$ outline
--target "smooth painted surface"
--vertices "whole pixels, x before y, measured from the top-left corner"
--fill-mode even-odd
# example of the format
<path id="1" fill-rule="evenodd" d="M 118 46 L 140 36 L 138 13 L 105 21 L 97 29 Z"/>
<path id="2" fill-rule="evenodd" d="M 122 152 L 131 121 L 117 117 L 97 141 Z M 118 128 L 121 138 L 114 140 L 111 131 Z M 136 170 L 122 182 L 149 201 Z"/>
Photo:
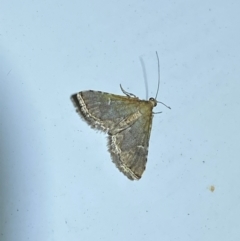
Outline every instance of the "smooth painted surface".
<path id="1" fill-rule="evenodd" d="M 0 14 L 0 185 L 0 240 L 120 240 L 156 240 L 213 241 L 238 240 L 240 235 L 240 160 L 239 147 L 240 139 L 239 90 L 240 62 L 239 1 L 121 1 L 27 1 L 1 1 Z M 91 129 L 78 117 L 70 100 L 70 95 L 79 91 L 93 89 L 121 95 L 120 82 L 124 89 L 142 98 L 146 96 L 140 57 L 145 65 L 149 88 L 149 95 L 155 97 L 157 84 L 157 61 L 154 51 L 158 51 L 161 63 L 161 84 L 158 99 L 171 106 L 172 111 L 159 104 L 154 110 L 163 112 L 154 116 L 147 168 L 140 181 L 131 182 L 115 168 L 107 151 L 105 135 Z"/>

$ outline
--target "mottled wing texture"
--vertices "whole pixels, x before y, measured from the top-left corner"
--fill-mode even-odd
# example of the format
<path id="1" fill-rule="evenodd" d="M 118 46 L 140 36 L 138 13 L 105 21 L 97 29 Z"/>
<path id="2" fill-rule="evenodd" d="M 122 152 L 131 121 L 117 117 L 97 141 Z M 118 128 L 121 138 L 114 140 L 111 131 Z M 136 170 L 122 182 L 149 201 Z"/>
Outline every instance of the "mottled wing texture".
<path id="1" fill-rule="evenodd" d="M 147 160 L 149 141 L 151 129 L 152 121 L 152 107 L 145 102 L 143 102 L 139 107 L 142 109 L 138 112 L 141 113 L 133 124 L 122 131 L 109 135 L 108 140 L 109 140 L 108 144 L 112 159 L 120 171 L 124 173 L 128 178 L 132 180 L 136 180 L 140 179 L 145 169 Z"/>
<path id="2" fill-rule="evenodd" d="M 140 100 L 136 97 L 122 96 L 96 91 L 90 91 L 85 91 L 72 95 L 71 99 L 76 107 L 77 111 L 80 115 L 91 127 L 108 133 L 108 146 L 113 161 L 120 171 L 126 175 L 129 179 L 134 180 L 140 179 L 145 169 L 147 159 L 149 139 L 151 130 L 152 120 L 152 111 L 154 104 L 150 101 Z"/>

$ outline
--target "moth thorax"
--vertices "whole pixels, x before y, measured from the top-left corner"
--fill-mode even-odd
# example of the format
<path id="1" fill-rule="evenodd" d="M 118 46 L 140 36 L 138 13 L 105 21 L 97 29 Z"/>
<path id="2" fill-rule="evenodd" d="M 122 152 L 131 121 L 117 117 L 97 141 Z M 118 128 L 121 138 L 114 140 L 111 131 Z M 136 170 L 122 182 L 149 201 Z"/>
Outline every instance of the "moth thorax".
<path id="1" fill-rule="evenodd" d="M 157 100 L 155 98 L 151 97 L 150 99 L 149 97 L 149 100 L 151 103 L 154 108 L 157 104 Z"/>

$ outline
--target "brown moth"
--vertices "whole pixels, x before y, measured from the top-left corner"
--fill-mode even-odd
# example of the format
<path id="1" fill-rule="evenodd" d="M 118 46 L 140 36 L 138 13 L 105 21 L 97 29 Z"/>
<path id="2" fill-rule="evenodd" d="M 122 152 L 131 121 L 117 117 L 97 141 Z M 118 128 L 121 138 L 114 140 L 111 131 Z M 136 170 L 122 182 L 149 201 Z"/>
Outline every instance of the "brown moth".
<path id="1" fill-rule="evenodd" d="M 108 134 L 108 149 L 111 155 L 112 160 L 120 171 L 131 180 L 136 180 L 140 179 L 145 169 L 147 160 L 149 142 L 152 124 L 153 114 L 153 109 L 157 104 L 158 102 L 155 97 L 148 100 L 141 100 L 134 95 L 125 91 L 120 85 L 122 92 L 127 96 L 123 96 L 97 91 L 89 90 L 80 92 L 71 96 L 71 99 L 75 106 L 77 111 L 80 115 L 92 128 L 100 130 Z"/>

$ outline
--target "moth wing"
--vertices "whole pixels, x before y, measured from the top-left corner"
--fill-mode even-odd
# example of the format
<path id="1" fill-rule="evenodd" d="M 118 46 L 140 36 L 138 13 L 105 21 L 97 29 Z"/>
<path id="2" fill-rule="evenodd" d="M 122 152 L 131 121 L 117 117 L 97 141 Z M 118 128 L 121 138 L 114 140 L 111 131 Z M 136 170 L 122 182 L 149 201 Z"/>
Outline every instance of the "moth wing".
<path id="1" fill-rule="evenodd" d="M 102 131 L 107 132 L 112 129 L 120 122 L 125 118 L 130 115 L 136 111 L 139 105 L 138 100 L 140 99 L 136 98 L 123 96 L 115 95 L 103 92 L 89 90 L 91 91 L 86 91 L 80 92 L 71 96 L 71 99 L 75 106 L 77 111 L 80 115 L 91 127 Z"/>
<path id="2" fill-rule="evenodd" d="M 142 114 L 132 125 L 125 129 L 113 135 L 108 135 L 108 141 L 109 151 L 111 155 L 113 161 L 119 170 L 131 180 L 136 180 L 140 179 L 145 169 L 147 160 L 149 142 L 151 130 L 152 122 L 152 106 L 147 102 L 142 104 L 140 107 Z"/>

